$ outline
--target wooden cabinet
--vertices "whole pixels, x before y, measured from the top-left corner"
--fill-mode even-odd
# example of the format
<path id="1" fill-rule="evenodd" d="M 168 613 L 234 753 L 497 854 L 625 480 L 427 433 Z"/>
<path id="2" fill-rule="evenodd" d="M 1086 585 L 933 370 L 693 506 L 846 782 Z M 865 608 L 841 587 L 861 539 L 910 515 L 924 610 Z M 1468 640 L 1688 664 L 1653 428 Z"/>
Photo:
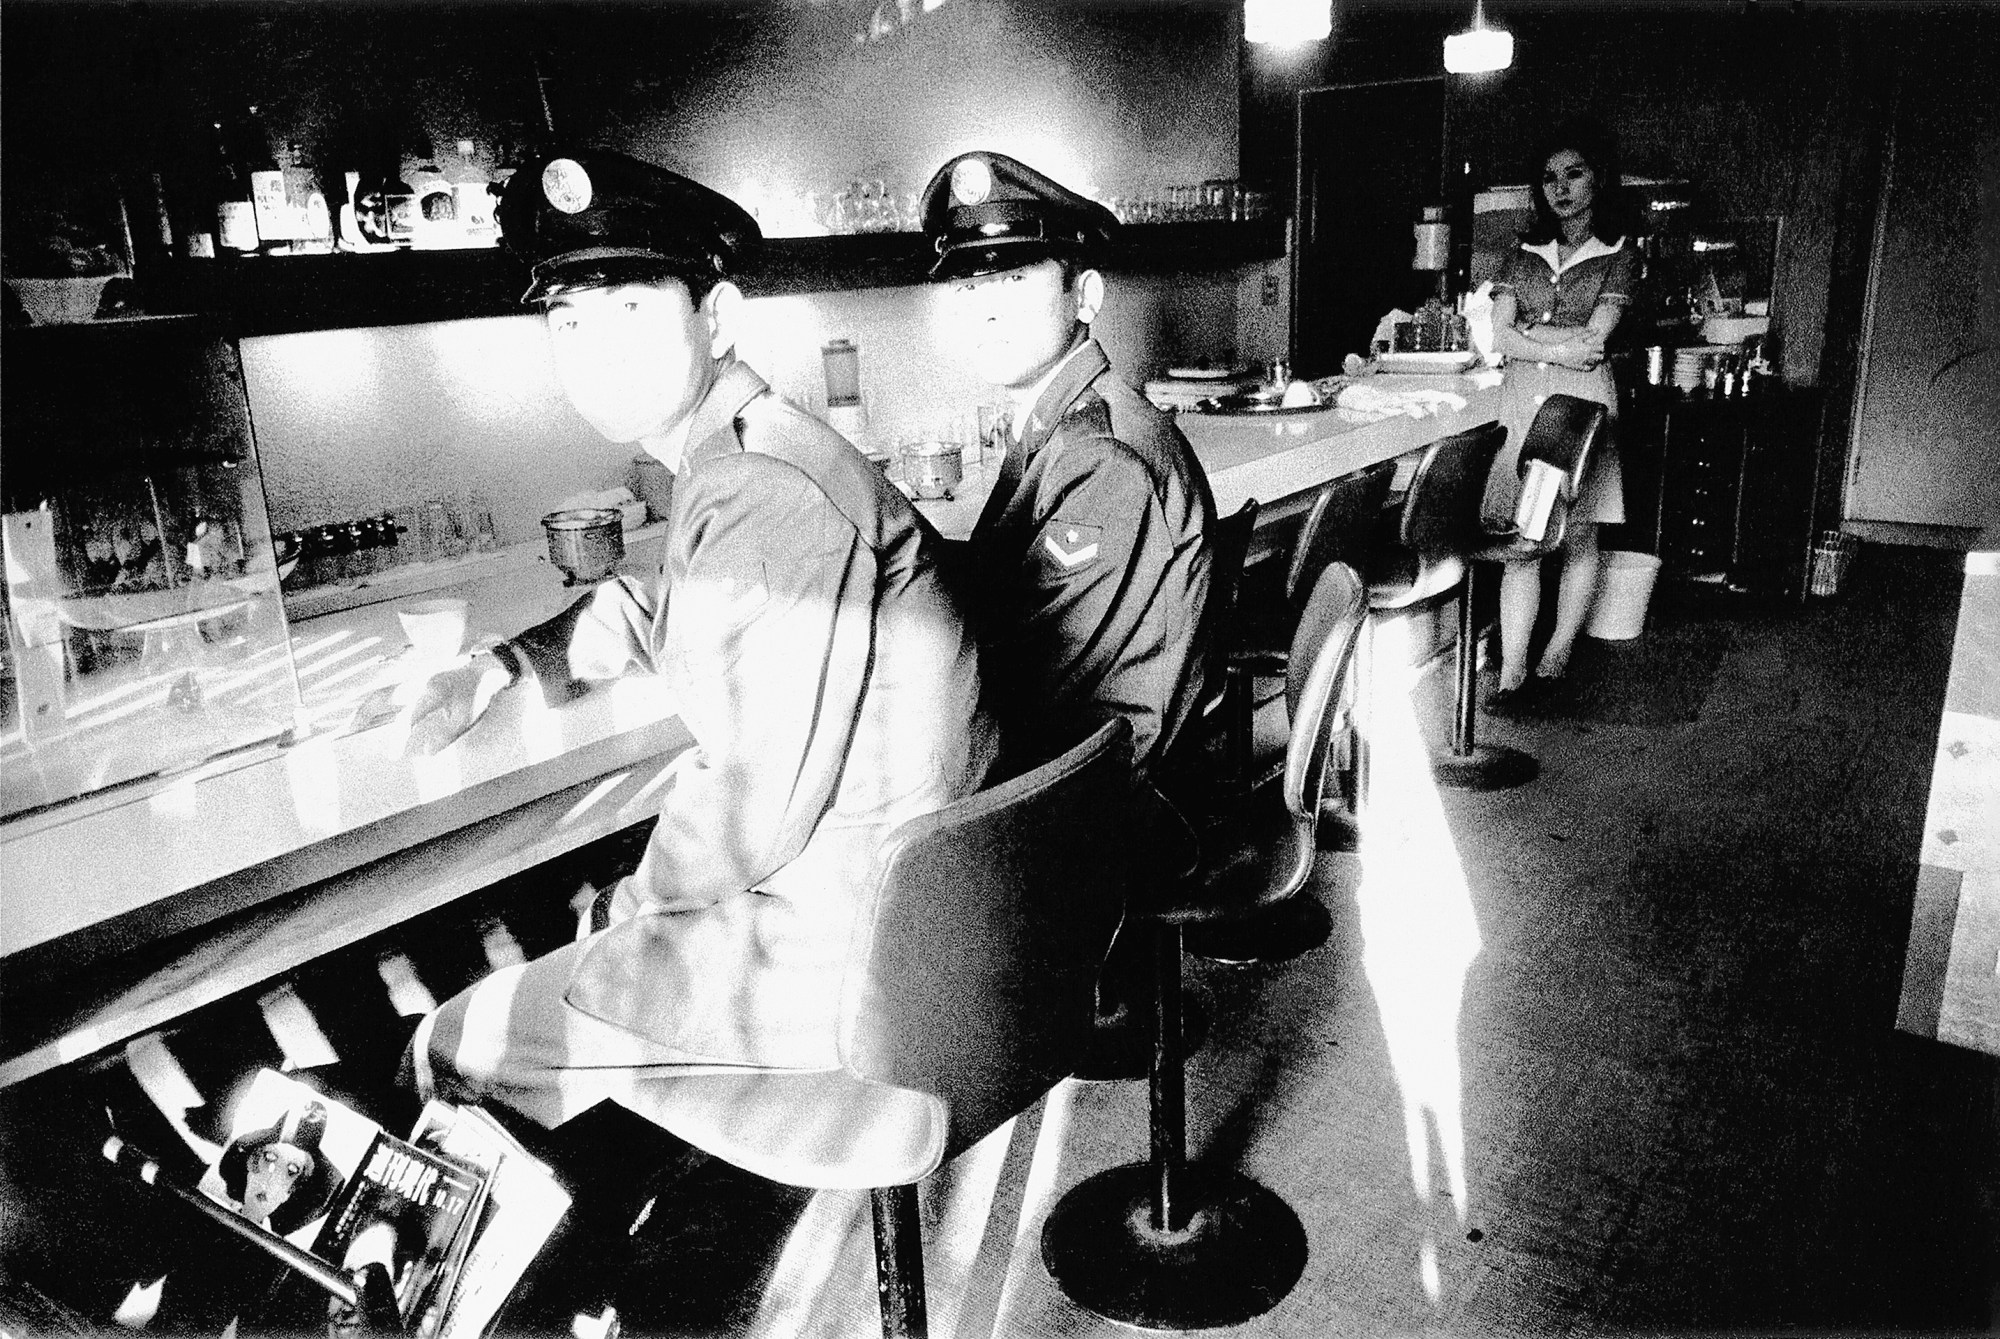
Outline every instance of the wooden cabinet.
<path id="1" fill-rule="evenodd" d="M 1718 398 L 1647 386 L 1626 398 L 1619 426 L 1619 449 L 1624 470 L 1627 522 L 1605 530 L 1603 545 L 1658 553 L 1666 578 L 1711 584 L 1736 592 L 1783 598 L 1802 598 L 1813 527 L 1822 396 L 1818 392 L 1770 385 L 1749 397 Z"/>

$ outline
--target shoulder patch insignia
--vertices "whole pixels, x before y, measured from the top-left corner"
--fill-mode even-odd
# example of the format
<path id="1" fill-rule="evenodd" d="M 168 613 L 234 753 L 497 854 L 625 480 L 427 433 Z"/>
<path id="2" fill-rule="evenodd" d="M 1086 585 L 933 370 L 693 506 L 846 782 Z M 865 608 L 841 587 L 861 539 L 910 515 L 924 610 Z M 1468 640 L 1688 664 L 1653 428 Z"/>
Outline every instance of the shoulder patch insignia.
<path id="1" fill-rule="evenodd" d="M 1101 527 L 1056 519 L 1049 522 L 1042 530 L 1039 546 L 1058 571 L 1073 572 L 1082 569 L 1096 560 L 1100 551 Z"/>

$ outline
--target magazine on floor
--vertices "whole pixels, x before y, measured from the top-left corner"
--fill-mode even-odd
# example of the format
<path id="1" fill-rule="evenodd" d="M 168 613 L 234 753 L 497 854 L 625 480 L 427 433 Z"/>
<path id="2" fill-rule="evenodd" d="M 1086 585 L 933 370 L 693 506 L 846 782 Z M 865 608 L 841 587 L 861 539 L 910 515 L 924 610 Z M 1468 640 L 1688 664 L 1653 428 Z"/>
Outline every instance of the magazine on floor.
<path id="1" fill-rule="evenodd" d="M 409 1139 L 401 1139 L 358 1111 L 290 1075 L 263 1069 L 233 1104 L 229 1142 L 198 1184 L 202 1193 L 344 1271 L 379 1262 L 387 1272 L 402 1325 L 409 1334 L 471 1339 L 483 1333 L 569 1208 L 570 1196 L 551 1173 L 483 1110 L 429 1102 Z"/>

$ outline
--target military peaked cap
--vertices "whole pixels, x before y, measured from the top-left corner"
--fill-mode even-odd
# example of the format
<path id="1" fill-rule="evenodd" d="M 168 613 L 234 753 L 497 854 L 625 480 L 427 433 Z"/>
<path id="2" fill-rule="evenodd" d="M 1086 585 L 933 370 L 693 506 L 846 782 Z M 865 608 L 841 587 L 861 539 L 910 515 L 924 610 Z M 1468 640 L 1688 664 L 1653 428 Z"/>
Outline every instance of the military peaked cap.
<path id="1" fill-rule="evenodd" d="M 532 264 L 532 284 L 521 301 L 540 302 L 569 291 L 670 277 L 712 281 L 735 272 L 743 257 L 762 240 L 757 221 L 729 198 L 687 177 L 622 153 L 590 149 L 533 158 L 510 178 L 497 209 L 503 245 Z"/>
<path id="2" fill-rule="evenodd" d="M 941 168 L 926 187 L 921 204 L 923 227 L 939 257 L 930 272 L 933 279 L 951 279 L 1012 269 L 1052 257 L 1080 255 L 1109 240 L 1119 225 L 1109 209 L 1072 191 L 1011 157 L 979 150 L 958 156 Z"/>

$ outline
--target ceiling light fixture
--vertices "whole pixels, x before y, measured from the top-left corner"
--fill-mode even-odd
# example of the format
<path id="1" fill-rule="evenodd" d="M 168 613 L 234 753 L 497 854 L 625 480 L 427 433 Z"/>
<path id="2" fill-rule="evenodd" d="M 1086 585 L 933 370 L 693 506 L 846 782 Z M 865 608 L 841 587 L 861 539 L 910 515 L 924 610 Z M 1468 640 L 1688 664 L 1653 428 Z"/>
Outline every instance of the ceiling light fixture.
<path id="1" fill-rule="evenodd" d="M 1274 45 L 1294 45 L 1327 39 L 1331 30 L 1332 0 L 1244 0 L 1244 38 L 1251 43 Z"/>
<path id="2" fill-rule="evenodd" d="M 1444 65 L 1448 72 L 1458 74 L 1484 73 L 1510 68 L 1513 55 L 1513 35 L 1508 31 L 1485 27 L 1481 0 L 1475 0 L 1475 10 L 1471 28 L 1462 33 L 1447 36 L 1444 40 Z"/>

